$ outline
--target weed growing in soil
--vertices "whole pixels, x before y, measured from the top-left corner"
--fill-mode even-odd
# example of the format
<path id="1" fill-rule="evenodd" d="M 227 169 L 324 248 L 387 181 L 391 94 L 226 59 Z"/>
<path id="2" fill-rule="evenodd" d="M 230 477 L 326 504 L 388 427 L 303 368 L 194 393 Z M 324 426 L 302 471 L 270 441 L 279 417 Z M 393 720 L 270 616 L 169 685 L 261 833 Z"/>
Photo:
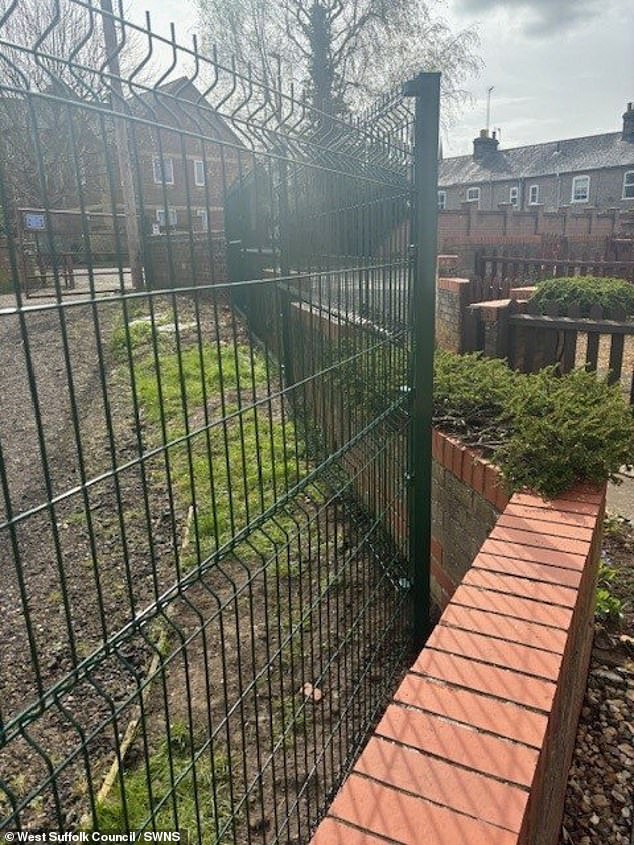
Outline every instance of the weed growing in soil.
<path id="1" fill-rule="evenodd" d="M 622 541 L 626 539 L 631 530 L 631 526 L 629 520 L 618 514 L 607 513 L 604 519 L 603 526 L 604 537 Z"/>
<path id="2" fill-rule="evenodd" d="M 604 557 L 600 562 L 598 576 L 595 615 L 597 619 L 605 623 L 616 627 L 621 624 L 623 617 L 623 603 L 613 592 L 613 584 L 617 575 L 616 571 L 608 559 Z"/>

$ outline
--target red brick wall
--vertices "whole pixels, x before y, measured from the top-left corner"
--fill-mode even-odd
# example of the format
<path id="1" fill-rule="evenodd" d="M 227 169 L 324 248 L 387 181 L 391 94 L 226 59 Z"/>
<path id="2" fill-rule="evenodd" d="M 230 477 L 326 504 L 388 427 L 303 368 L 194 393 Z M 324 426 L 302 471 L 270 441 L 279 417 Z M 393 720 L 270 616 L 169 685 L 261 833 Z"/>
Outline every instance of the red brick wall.
<path id="1" fill-rule="evenodd" d="M 510 243 L 517 242 L 530 243 L 532 239 L 540 243 L 542 235 L 564 236 L 575 238 L 593 238 L 602 239 L 618 234 L 627 223 L 628 218 L 617 210 L 608 211 L 565 209 L 555 212 L 545 212 L 540 209 L 525 211 L 515 211 L 509 208 L 496 211 L 479 211 L 472 207 L 453 211 L 439 211 L 438 240 L 441 252 L 450 252 L 447 246 L 456 243 L 474 243 L 492 245 L 504 243 L 504 238 Z"/>
<path id="2" fill-rule="evenodd" d="M 433 597 L 440 609 L 445 606 L 508 499 L 498 469 L 453 439 L 435 430 L 433 434 L 432 501 L 432 552 L 431 561 Z M 339 464 L 345 469 L 357 499 L 368 512 L 379 517 L 385 529 L 399 548 L 406 550 L 408 539 L 407 496 L 401 481 L 407 471 L 406 458 L 405 429 L 399 430 L 387 421 L 345 449 Z M 304 400 L 314 416 L 314 420 L 330 451 L 336 451 L 358 435 L 352 416 L 341 411 L 347 406 L 342 401 L 338 382 L 310 379 L 312 373 L 320 371 L 326 363 L 320 356 L 325 348 L 324 339 L 334 343 L 340 335 L 351 337 L 358 332 L 372 331 L 350 321 L 339 323 L 325 312 L 294 304 L 290 311 L 291 347 L 297 350 L 305 343 L 304 354 L 297 354 L 294 377 L 305 379 Z M 376 477 L 383 479 L 377 488 Z"/>
<path id="3" fill-rule="evenodd" d="M 154 236 L 148 239 L 145 258 L 147 267 L 148 287 L 156 289 L 216 284 L 227 281 L 226 260 L 226 241 L 220 232 L 211 239 L 205 234 L 196 234 L 190 237 L 186 234 L 178 234 Z"/>
<path id="4" fill-rule="evenodd" d="M 457 258 L 456 265 L 458 274 L 469 276 L 473 273 L 476 251 L 484 247 L 505 247 L 512 252 L 516 251 L 531 257 L 540 257 L 548 254 L 548 246 L 554 239 L 565 238 L 567 247 L 571 254 L 578 258 L 602 256 L 606 246 L 606 239 L 626 233 L 632 234 L 634 223 L 631 213 L 615 211 L 582 210 L 569 208 L 554 212 L 545 212 L 540 209 L 524 211 L 514 211 L 510 207 L 494 211 L 480 211 L 473 207 L 439 212 L 438 225 L 438 243 L 440 252 L 455 254 Z"/>
<path id="5" fill-rule="evenodd" d="M 410 669 L 312 841 L 312 845 L 379 845 L 386 840 L 411 845 L 557 845 L 567 777 L 586 678 L 592 639 L 592 620 L 605 492 L 579 486 L 553 503 L 528 494 L 514 494 L 451 600 L 426 645 Z M 492 491 L 491 471 L 479 470 L 465 450 L 449 445 L 449 458 L 463 479 L 476 476 L 481 489 Z M 448 448 L 435 437 L 436 450 Z"/>

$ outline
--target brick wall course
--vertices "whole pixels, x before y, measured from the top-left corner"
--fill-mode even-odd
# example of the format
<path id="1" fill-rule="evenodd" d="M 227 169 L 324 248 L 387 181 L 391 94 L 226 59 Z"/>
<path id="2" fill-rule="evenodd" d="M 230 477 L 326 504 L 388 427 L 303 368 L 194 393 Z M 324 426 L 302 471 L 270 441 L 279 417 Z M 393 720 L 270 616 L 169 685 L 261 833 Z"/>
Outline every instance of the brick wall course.
<path id="1" fill-rule="evenodd" d="M 631 209 L 620 210 L 615 208 L 603 211 L 594 209 L 564 208 L 557 211 L 547 212 L 538 207 L 522 211 L 507 206 L 494 211 L 479 210 L 471 207 L 441 211 L 438 218 L 438 241 L 440 252 L 455 254 L 454 266 L 457 273 L 471 277 L 474 271 L 476 252 L 484 247 L 503 248 L 510 254 L 514 252 L 527 257 L 537 257 L 549 254 L 555 240 L 563 238 L 570 255 L 578 258 L 603 256 L 607 239 L 620 236 L 631 236 L 634 226 L 634 217 Z"/>

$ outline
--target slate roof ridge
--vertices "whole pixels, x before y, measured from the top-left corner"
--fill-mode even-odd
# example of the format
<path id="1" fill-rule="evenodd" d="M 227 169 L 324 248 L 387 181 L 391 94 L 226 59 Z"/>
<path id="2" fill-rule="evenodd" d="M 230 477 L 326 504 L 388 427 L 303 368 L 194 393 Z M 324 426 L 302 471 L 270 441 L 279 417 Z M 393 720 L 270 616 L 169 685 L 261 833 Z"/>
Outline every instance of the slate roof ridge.
<path id="1" fill-rule="evenodd" d="M 503 182 L 525 178 L 535 178 L 567 173 L 580 173 L 614 167 L 634 167 L 634 143 L 622 139 L 622 132 L 614 132 L 568 138 L 488 151 L 478 158 L 468 155 L 444 158 L 439 164 L 439 183 L 441 187 L 490 181 Z"/>
<path id="2" fill-rule="evenodd" d="M 504 147 L 493 152 L 485 154 L 485 160 L 489 156 L 494 156 L 500 153 L 502 154 L 522 150 L 532 149 L 577 141 L 592 140 L 600 138 L 607 138 L 613 136 L 621 137 L 622 131 L 614 131 L 608 132 L 564 138 L 538 142 L 531 144 L 524 144 L 512 147 Z M 457 156 L 445 156 L 444 161 L 456 161 L 462 159 L 473 159 L 473 153 L 468 153 Z"/>

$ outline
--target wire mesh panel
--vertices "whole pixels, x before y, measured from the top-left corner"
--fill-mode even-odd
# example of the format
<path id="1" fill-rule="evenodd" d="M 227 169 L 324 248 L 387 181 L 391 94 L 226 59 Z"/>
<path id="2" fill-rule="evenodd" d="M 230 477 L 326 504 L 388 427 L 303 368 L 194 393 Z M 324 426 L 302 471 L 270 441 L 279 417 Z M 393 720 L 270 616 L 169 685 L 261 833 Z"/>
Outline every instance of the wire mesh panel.
<path id="1" fill-rule="evenodd" d="M 369 114 L 354 120 L 323 115 L 287 89 L 175 41 L 80 0 L 50 0 L 48 16 L 32 13 L 37 4 L 5 2 L 0 13 L 0 190 L 11 272 L 0 295 L 0 642 L 0 828 L 125 831 L 185 829 L 193 841 L 217 843 L 305 843 L 356 756 L 401 672 L 411 645 L 411 581 L 407 497 L 410 348 L 412 114 L 400 95 L 389 96 Z"/>

